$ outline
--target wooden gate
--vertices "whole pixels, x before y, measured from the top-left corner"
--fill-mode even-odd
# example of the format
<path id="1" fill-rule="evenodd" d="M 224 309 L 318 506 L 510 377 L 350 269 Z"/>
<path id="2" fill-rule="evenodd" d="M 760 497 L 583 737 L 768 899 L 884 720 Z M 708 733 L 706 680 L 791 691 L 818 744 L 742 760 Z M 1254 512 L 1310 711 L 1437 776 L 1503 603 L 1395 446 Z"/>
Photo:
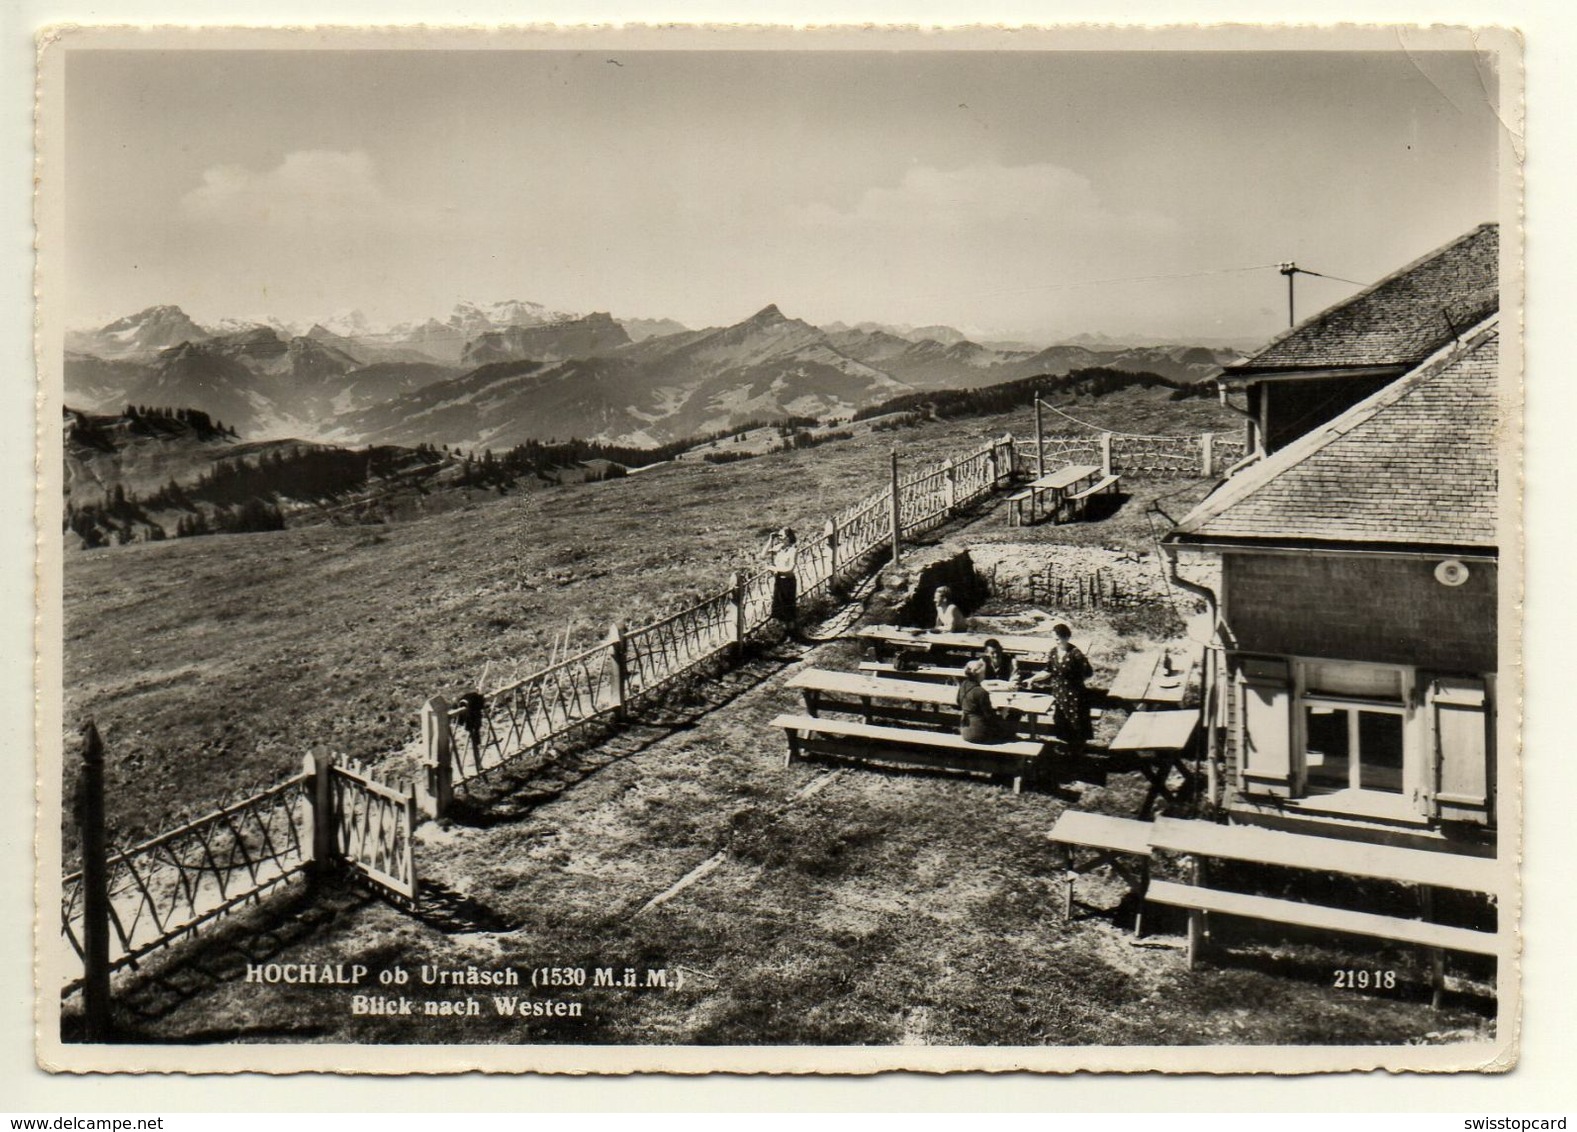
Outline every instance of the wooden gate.
<path id="1" fill-rule="evenodd" d="M 410 783 L 399 789 L 374 778 L 370 769 L 358 763 L 335 764 L 330 771 L 335 847 L 340 859 L 375 885 L 411 903 L 417 899 L 418 883 L 415 869 L 413 835 L 417 824 L 415 787 Z"/>

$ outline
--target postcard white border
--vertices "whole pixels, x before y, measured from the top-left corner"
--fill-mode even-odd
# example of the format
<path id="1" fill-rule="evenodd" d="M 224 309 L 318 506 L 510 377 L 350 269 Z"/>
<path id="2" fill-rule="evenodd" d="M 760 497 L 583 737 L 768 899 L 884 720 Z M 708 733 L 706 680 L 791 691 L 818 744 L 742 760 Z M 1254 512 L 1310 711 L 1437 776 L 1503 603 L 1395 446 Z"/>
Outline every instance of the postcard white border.
<path id="1" fill-rule="evenodd" d="M 1446 1082 L 1441 1082 L 1441 1080 L 1438 1080 L 1438 1077 L 1437 1080 L 1438 1085 L 1444 1085 L 1442 1084 Z M 319 12 L 323 10 L 319 8 Z M 1217 8 L 1216 11 L 1219 11 L 1219 8 Z M 16 907 L 16 905 L 13 905 L 13 907 Z M 1458 1048 L 1459 1048 L 1460 1051 L 1460 1047 L 1455 1047 Z M 1145 1051 L 1148 1052 L 1148 1050 Z M 1509 303 L 1508 306 L 1509 308 Z M 58 463 L 57 466 L 58 468 Z M 1547 140 L 1546 138 L 1545 140 Z M 1009 1053 L 1011 1053 L 1010 1051 Z"/>

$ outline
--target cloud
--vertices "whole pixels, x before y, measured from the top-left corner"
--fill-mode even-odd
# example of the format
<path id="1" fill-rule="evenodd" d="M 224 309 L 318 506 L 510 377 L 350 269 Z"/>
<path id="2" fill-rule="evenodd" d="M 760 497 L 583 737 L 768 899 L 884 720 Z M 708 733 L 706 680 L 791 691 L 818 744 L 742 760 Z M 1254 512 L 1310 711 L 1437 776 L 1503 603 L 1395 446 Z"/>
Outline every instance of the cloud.
<path id="1" fill-rule="evenodd" d="M 277 167 L 260 173 L 237 165 L 214 166 L 204 171 L 201 184 L 181 197 L 181 209 L 192 218 L 224 223 L 280 225 L 304 222 L 313 225 L 334 225 L 357 219 L 365 220 L 384 211 L 387 204 L 372 159 L 363 151 L 304 150 L 287 153 Z"/>
<path id="2" fill-rule="evenodd" d="M 1070 169 L 1050 164 L 1005 167 L 993 164 L 979 164 L 948 170 L 920 166 L 907 171 L 896 187 L 869 187 L 849 209 L 839 209 L 820 203 L 796 209 L 794 219 L 807 227 L 923 234 L 954 230 L 1043 233 L 1049 230 L 1075 230 L 1086 236 L 1115 230 L 1160 235 L 1175 230 L 1174 222 L 1156 212 L 1116 213 L 1103 204 L 1089 179 Z"/>

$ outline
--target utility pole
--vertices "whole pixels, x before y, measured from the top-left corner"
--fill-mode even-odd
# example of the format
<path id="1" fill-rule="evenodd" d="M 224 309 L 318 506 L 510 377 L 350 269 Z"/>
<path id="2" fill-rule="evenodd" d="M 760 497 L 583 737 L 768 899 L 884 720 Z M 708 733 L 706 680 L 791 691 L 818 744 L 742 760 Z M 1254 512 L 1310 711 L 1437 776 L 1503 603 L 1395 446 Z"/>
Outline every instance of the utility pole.
<path id="1" fill-rule="evenodd" d="M 1294 262 L 1288 261 L 1278 264 L 1278 271 L 1287 278 L 1288 288 L 1288 309 L 1289 327 L 1295 326 L 1294 295 L 1294 276 L 1301 270 Z"/>

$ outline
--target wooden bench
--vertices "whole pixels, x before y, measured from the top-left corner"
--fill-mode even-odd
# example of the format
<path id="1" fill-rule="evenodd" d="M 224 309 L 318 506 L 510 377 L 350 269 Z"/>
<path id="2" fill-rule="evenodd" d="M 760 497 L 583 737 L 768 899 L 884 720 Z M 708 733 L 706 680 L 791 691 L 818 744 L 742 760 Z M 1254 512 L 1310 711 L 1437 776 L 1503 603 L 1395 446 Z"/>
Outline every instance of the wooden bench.
<path id="1" fill-rule="evenodd" d="M 787 714 L 776 717 L 771 724 L 784 730 L 789 744 L 784 766 L 791 765 L 794 760 L 809 755 L 1011 776 L 1014 793 L 1021 792 L 1022 779 L 1047 746 L 1037 741 L 1015 741 L 992 744 L 971 743 L 956 734 Z"/>
<path id="2" fill-rule="evenodd" d="M 1041 518 L 1042 504 L 1048 497 L 1054 501 L 1053 510 L 1059 515 L 1068 505 L 1069 493 L 1082 482 L 1100 476 L 1101 468 L 1093 465 L 1068 465 L 1055 472 L 1039 476 L 1024 489 L 1009 497 L 1009 517 L 1011 526 L 1023 526 L 1036 522 Z"/>
<path id="3" fill-rule="evenodd" d="M 1009 496 L 1007 500 L 1009 511 L 1010 526 L 1021 526 L 1028 525 L 1024 520 L 1023 505 L 1027 502 L 1031 503 L 1030 511 L 1033 516 L 1036 491 L 1032 488 L 1026 488 Z"/>
<path id="4" fill-rule="evenodd" d="M 914 723 L 934 728 L 951 729 L 958 727 L 957 689 L 935 681 L 910 681 L 865 674 L 811 668 L 798 673 L 786 686 L 802 692 L 807 714 L 819 717 L 823 709 L 859 714 L 865 723 L 888 722 Z M 1004 720 L 1025 738 L 1039 740 L 1042 717 L 1050 717 L 1054 704 L 1048 694 L 1019 691 L 990 691 L 991 704 L 1000 712 L 1011 712 Z"/>
<path id="5" fill-rule="evenodd" d="M 962 678 L 963 670 L 962 666 L 928 665 L 920 665 L 912 667 L 901 667 L 890 662 L 874 661 L 863 661 L 857 666 L 860 672 L 878 677 L 933 682 L 956 681 Z"/>
<path id="6" fill-rule="evenodd" d="M 1140 898 L 1140 913 L 1135 922 L 1136 935 L 1142 933 L 1142 901 L 1148 884 L 1152 823 L 1143 821 L 1073 810 L 1064 810 L 1046 837 L 1063 848 L 1065 875 L 1064 916 L 1066 921 L 1072 917 L 1076 876 L 1107 864 L 1123 878 Z M 1082 865 L 1076 860 L 1079 849 L 1095 850 Z M 1131 872 L 1128 857 L 1139 857 L 1136 871 Z"/>
<path id="7" fill-rule="evenodd" d="M 1223 825 L 1211 822 L 1162 817 L 1153 823 L 1152 848 L 1198 856 L 1240 860 L 1294 869 L 1330 872 L 1475 893 L 1494 895 L 1503 884 L 1497 860 L 1454 853 L 1376 844 L 1241 825 Z"/>
<path id="8" fill-rule="evenodd" d="M 1225 891 L 1202 886 L 1152 880 L 1144 898 L 1157 903 L 1184 908 L 1189 912 L 1188 961 L 1191 970 L 1197 965 L 1205 934 L 1203 916 L 1210 912 L 1315 929 L 1385 939 L 1422 946 L 1438 952 L 1446 950 L 1498 957 L 1501 941 L 1496 933 L 1294 901 Z M 1444 988 L 1444 966 L 1436 961 L 1431 972 L 1436 1007 Z"/>
<path id="9" fill-rule="evenodd" d="M 1503 885 L 1497 860 L 1451 853 L 1359 842 L 1259 828 L 1163 818 L 1154 823 L 1150 849 L 1189 854 L 1197 859 L 1217 858 L 1244 861 L 1304 871 L 1337 873 L 1421 886 L 1422 914 L 1427 917 L 1433 910 L 1432 887 L 1494 896 Z M 1207 914 L 1214 912 L 1391 939 L 1432 948 L 1432 982 L 1437 1006 L 1444 986 L 1443 950 L 1495 955 L 1498 934 L 1432 923 L 1427 919 L 1411 919 L 1226 892 L 1207 887 L 1202 859 L 1198 885 L 1177 887 L 1197 895 L 1181 906 L 1190 908 L 1189 941 L 1191 964 L 1208 929 Z M 1161 899 L 1152 885 L 1149 898 L 1177 905 L 1178 899 Z"/>
<path id="10" fill-rule="evenodd" d="M 1105 476 L 1088 487 L 1063 497 L 1063 504 L 1070 518 L 1083 518 L 1087 510 L 1088 503 L 1091 497 L 1104 493 L 1116 493 L 1121 479 L 1121 475 L 1113 474 Z"/>

